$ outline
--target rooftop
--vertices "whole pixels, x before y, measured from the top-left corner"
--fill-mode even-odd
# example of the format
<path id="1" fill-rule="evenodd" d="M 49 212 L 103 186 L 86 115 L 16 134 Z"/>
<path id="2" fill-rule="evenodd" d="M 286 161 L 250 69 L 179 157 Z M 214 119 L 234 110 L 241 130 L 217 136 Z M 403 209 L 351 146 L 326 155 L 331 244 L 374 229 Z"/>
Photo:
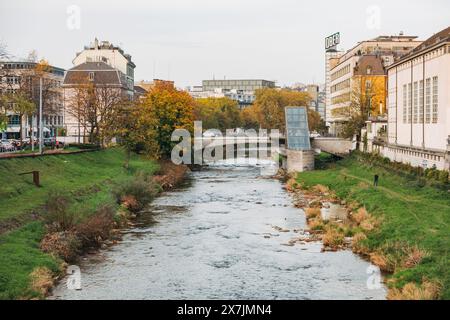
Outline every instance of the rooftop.
<path id="1" fill-rule="evenodd" d="M 407 54 L 402 56 L 399 60 L 394 63 L 391 67 L 398 64 L 399 63 L 410 58 L 411 57 L 421 53 L 439 44 L 450 41 L 450 27 L 448 27 L 435 34 L 423 42 Z"/>

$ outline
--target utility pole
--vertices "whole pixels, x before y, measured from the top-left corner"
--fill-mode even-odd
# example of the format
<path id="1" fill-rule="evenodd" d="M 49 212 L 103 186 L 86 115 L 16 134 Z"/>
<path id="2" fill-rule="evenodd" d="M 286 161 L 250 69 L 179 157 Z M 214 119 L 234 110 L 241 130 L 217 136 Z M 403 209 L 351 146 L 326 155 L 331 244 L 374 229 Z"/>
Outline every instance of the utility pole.
<path id="1" fill-rule="evenodd" d="M 40 79 L 40 84 L 39 95 L 40 93 L 39 100 L 39 153 L 42 154 L 43 154 L 43 125 L 42 118 L 43 120 L 42 109 L 42 76 L 38 79 Z"/>

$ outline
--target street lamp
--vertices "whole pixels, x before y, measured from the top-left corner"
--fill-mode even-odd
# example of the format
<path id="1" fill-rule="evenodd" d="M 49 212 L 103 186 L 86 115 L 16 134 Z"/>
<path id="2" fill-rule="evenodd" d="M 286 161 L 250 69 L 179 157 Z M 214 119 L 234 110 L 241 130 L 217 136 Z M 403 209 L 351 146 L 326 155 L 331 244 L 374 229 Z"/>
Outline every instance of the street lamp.
<path id="1" fill-rule="evenodd" d="M 42 154 L 43 154 L 43 125 L 42 121 L 43 117 L 42 112 L 42 76 L 38 79 L 40 80 L 40 84 L 39 95 L 40 93 L 39 100 L 39 153 Z"/>

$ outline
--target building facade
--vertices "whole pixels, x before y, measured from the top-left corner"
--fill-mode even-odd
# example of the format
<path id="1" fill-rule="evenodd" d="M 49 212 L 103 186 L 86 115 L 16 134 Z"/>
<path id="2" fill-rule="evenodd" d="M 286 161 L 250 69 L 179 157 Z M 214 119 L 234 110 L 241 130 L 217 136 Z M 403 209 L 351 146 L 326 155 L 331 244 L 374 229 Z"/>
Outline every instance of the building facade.
<path id="1" fill-rule="evenodd" d="M 89 46 L 85 46 L 83 51 L 77 53 L 75 58 L 72 60 L 74 66 L 82 64 L 86 62 L 103 62 L 120 71 L 124 75 L 128 91 L 127 93 L 132 99 L 134 91 L 134 70 L 136 66 L 132 60 L 131 55 L 127 54 L 119 47 L 107 41 L 100 41 L 96 38 Z"/>
<path id="2" fill-rule="evenodd" d="M 404 162 L 416 166 L 449 170 L 450 138 L 450 27 L 439 32 L 428 39 L 409 53 L 388 67 L 388 142 L 382 151 L 384 155 L 394 161 Z"/>
<path id="3" fill-rule="evenodd" d="M 29 115 L 19 115 L 13 111 L 13 106 L 7 111 L 8 121 L 7 127 L 4 132 L 0 132 L 0 136 L 5 139 L 9 139 L 22 140 L 30 138 L 31 136 L 38 137 L 37 125 L 38 121 L 39 93 L 39 78 L 36 72 L 37 62 L 21 61 L 10 61 L 6 62 L 0 62 L 0 94 L 14 94 L 20 91 L 30 98 L 34 103 L 36 107 L 36 111 Z M 54 66 L 47 66 L 42 74 L 43 92 L 43 126 L 44 137 L 55 137 L 63 126 L 63 94 L 61 86 L 64 76 L 65 70 Z"/>
<path id="4" fill-rule="evenodd" d="M 127 77 L 123 73 L 104 62 L 86 62 L 69 69 L 66 73 L 62 86 L 64 94 L 64 126 L 66 130 L 66 135 L 62 140 L 67 143 L 90 143 L 88 135 L 89 127 L 83 119 L 85 111 L 78 111 L 77 104 L 83 104 L 82 108 L 86 108 L 83 100 L 88 93 L 82 88 L 92 88 L 95 92 L 96 96 L 105 99 L 109 99 L 112 103 L 121 99 L 130 99 Z"/>
<path id="5" fill-rule="evenodd" d="M 355 95 L 355 88 L 366 88 L 360 85 L 362 75 L 372 78 L 376 76 L 380 77 L 386 75 L 385 68 L 392 64 L 397 58 L 409 52 L 422 43 L 416 40 L 416 36 L 406 36 L 402 35 L 396 36 L 381 36 L 371 40 L 361 42 L 351 49 L 344 53 L 340 53 L 331 58 L 329 62 L 329 80 L 327 76 L 326 99 L 326 120 L 331 134 L 338 135 L 341 131 L 343 124 L 348 121 L 350 115 L 339 111 L 349 107 Z M 379 106 L 373 105 L 373 110 L 379 110 Z M 382 97 L 383 108 L 387 110 Z M 370 78 L 363 81 L 373 81 Z M 379 98 L 376 103 L 380 103 Z"/>
<path id="6" fill-rule="evenodd" d="M 196 86 L 189 88 L 188 92 L 195 98 L 205 98 L 212 97 L 216 98 L 227 97 L 238 102 L 241 109 L 253 104 L 256 98 L 255 93 L 256 90 L 266 88 L 275 88 L 275 82 L 261 79 L 246 79 L 242 80 L 202 80 L 202 86 Z"/>

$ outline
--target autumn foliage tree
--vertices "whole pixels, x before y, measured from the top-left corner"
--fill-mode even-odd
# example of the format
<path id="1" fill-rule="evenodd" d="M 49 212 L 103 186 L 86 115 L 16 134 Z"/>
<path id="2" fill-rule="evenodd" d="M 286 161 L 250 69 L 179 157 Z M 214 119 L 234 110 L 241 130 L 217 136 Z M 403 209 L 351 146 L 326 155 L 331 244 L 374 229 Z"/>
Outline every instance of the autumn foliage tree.
<path id="1" fill-rule="evenodd" d="M 202 121 L 203 129 L 217 129 L 224 133 L 228 129 L 237 128 L 241 126 L 241 116 L 238 103 L 228 97 L 216 98 L 208 97 L 210 98 L 197 99 L 195 102 L 193 111 L 195 120 Z"/>
<path id="2" fill-rule="evenodd" d="M 172 149 L 178 142 L 171 142 L 171 135 L 175 129 L 185 129 L 193 134 L 193 124 L 194 116 L 193 112 L 194 106 L 194 99 L 186 92 L 177 90 L 174 86 L 168 83 L 155 83 L 141 102 L 137 104 L 132 114 L 136 122 L 134 137 L 135 141 L 143 144 L 146 152 L 150 155 L 157 158 L 163 158 L 170 157 Z"/>
<path id="3" fill-rule="evenodd" d="M 359 142 L 361 130 L 365 125 L 370 115 L 379 115 L 379 102 L 384 103 L 385 91 L 385 79 L 382 77 L 361 77 L 356 81 L 355 81 L 351 89 L 349 101 L 342 100 L 342 106 L 332 110 L 332 116 L 346 119 L 342 129 L 341 135 L 346 138 L 351 138 L 356 134 Z"/>
<path id="4" fill-rule="evenodd" d="M 256 113 L 256 118 L 262 128 L 269 129 L 277 129 L 284 133 L 285 130 L 285 106 L 309 106 L 311 98 L 307 92 L 300 92 L 283 89 L 279 90 L 270 88 L 256 90 L 256 99 L 253 108 L 251 109 L 252 113 Z M 308 119 L 310 131 L 319 131 L 323 124 L 318 113 L 316 111 L 308 109 Z M 250 114 L 245 116 L 251 119 Z"/>

